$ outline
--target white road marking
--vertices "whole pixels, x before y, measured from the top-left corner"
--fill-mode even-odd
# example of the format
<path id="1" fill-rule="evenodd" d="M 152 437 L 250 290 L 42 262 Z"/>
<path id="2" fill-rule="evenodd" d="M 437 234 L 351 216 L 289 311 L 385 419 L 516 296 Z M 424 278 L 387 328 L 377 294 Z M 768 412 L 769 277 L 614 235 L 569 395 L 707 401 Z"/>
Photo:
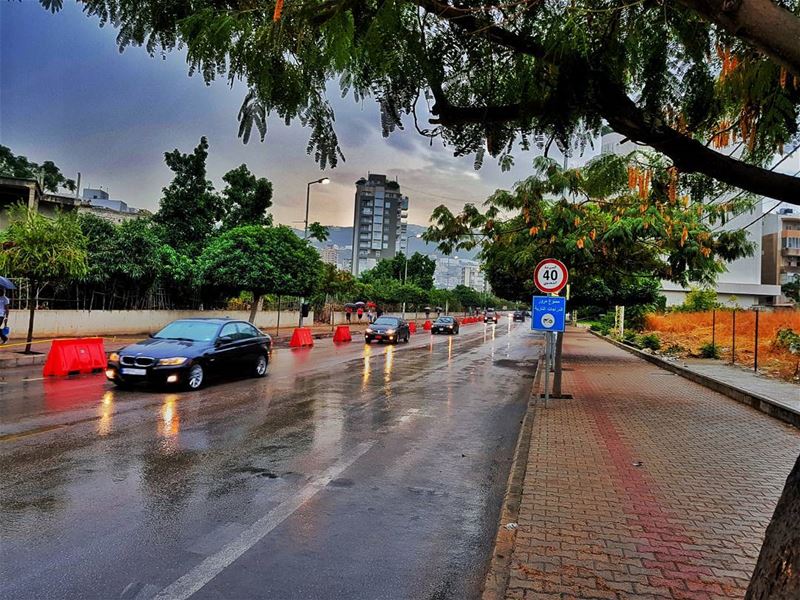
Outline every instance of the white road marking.
<path id="1" fill-rule="evenodd" d="M 376 440 L 360 443 L 353 450 L 306 485 L 289 499 L 281 503 L 257 521 L 232 542 L 204 560 L 184 575 L 160 591 L 152 600 L 185 600 L 198 591 L 279 525 L 326 486 L 331 481 L 348 468 L 375 445 Z"/>

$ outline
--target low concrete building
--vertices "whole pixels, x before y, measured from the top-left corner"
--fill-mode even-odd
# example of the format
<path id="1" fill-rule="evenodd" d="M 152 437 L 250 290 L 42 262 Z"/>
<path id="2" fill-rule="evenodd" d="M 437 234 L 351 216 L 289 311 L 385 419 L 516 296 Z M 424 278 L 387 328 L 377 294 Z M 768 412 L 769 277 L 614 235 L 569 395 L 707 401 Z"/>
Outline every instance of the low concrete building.
<path id="1" fill-rule="evenodd" d="M 83 198 L 71 194 L 49 193 L 42 190 L 40 183 L 34 178 L 25 178 L 0 177 L 0 229 L 5 228 L 8 224 L 7 210 L 14 205 L 22 203 L 36 210 L 45 216 L 52 217 L 59 211 L 66 212 L 90 213 L 118 224 L 125 220 L 151 214 L 147 211 L 131 208 L 121 201 L 108 199 L 107 194 L 105 200 L 109 202 L 105 204 L 95 204 L 95 199 Z"/>

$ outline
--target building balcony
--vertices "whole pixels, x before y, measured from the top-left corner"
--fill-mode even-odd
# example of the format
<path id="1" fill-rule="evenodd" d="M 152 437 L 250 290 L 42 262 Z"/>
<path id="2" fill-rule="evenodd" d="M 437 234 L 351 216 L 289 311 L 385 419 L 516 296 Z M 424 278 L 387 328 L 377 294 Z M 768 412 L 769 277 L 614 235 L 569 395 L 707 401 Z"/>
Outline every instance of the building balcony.
<path id="1" fill-rule="evenodd" d="M 781 255 L 784 256 L 800 256 L 800 248 L 782 248 L 781 251 Z"/>

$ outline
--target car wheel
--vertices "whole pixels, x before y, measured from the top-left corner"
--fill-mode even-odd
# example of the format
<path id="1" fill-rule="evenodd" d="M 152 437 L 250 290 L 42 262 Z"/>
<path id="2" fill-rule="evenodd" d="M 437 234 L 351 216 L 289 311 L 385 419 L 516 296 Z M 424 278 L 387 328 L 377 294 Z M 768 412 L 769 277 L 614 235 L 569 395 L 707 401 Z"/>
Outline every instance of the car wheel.
<path id="1" fill-rule="evenodd" d="M 199 363 L 195 363 L 190 368 L 188 372 L 186 383 L 187 388 L 191 390 L 196 390 L 203 386 L 205 373 L 203 367 Z"/>
<path id="2" fill-rule="evenodd" d="M 257 357 L 254 367 L 254 376 L 259 378 L 265 376 L 267 372 L 268 361 L 266 356 L 262 354 Z"/>

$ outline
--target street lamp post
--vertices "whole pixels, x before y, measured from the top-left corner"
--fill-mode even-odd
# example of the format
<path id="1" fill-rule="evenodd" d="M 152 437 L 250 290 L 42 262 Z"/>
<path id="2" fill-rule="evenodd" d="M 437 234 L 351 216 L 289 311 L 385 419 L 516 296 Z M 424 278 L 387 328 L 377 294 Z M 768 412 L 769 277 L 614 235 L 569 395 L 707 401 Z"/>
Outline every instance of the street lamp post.
<path id="1" fill-rule="evenodd" d="M 303 239 L 306 240 L 308 236 L 308 223 L 310 199 L 310 187 L 315 184 L 327 184 L 331 181 L 328 177 L 324 177 L 307 183 L 307 188 L 305 212 L 304 227 L 304 234 Z M 303 309 L 305 298 L 301 296 L 300 300 L 299 323 L 299 327 L 303 327 Z"/>

